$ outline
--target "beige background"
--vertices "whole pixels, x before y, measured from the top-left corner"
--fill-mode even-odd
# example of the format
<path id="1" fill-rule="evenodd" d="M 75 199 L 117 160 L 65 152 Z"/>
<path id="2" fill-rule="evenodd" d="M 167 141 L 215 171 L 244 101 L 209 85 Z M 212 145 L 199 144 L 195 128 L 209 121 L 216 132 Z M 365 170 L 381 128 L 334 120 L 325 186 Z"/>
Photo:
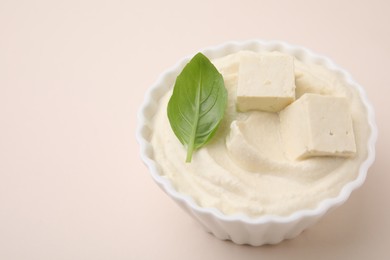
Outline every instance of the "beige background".
<path id="1" fill-rule="evenodd" d="M 204 259 L 389 259 L 390 255 L 390 188 L 389 161 L 386 154 L 390 139 L 389 109 L 390 7 L 388 0 L 258 1 L 200 0 L 192 1 L 14 1 L 0 0 L 0 259 Z M 231 40 L 243 40 L 255 38 L 284 40 L 291 43 L 305 46 L 321 54 L 327 55 L 351 73 L 358 82 L 364 86 L 376 110 L 379 138 L 377 148 L 377 159 L 370 171 L 366 183 L 354 193 L 346 204 L 330 213 L 319 223 L 295 239 L 278 245 L 255 248 L 220 241 L 205 232 L 155 185 L 139 157 L 139 148 L 135 139 L 136 115 L 146 91 L 162 72 L 184 56 L 193 54 L 199 49 Z"/>

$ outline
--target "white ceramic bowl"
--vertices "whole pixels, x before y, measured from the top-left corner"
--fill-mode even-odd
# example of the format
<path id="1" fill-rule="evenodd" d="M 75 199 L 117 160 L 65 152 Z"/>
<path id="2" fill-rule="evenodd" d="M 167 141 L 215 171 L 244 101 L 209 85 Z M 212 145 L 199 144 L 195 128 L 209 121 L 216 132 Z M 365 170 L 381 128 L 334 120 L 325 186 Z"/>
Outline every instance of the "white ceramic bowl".
<path id="1" fill-rule="evenodd" d="M 263 216 L 256 218 L 251 218 L 241 215 L 229 216 L 214 208 L 203 208 L 196 204 L 192 198 L 175 190 L 169 179 L 163 177 L 156 162 L 153 158 L 153 148 L 150 143 L 151 133 L 150 123 L 156 111 L 159 100 L 173 85 L 177 76 L 191 57 L 186 57 L 175 66 L 163 73 L 157 81 L 148 91 L 139 113 L 139 126 L 137 130 L 137 139 L 141 148 L 141 156 L 156 183 L 185 210 L 204 226 L 207 231 L 213 234 L 219 239 L 230 240 L 238 244 L 247 244 L 255 246 L 266 244 L 275 244 L 285 239 L 293 238 L 315 223 L 329 210 L 345 202 L 353 190 L 361 186 L 366 177 L 367 171 L 374 160 L 375 154 L 375 144 L 377 137 L 377 130 L 375 122 L 373 109 L 362 87 L 354 81 L 350 75 L 327 58 L 316 54 L 305 48 L 278 41 L 267 41 L 253 40 L 242 42 L 229 42 L 222 45 L 201 50 L 201 52 L 211 59 L 221 57 L 242 50 L 265 51 L 279 51 L 293 55 L 304 62 L 308 60 L 338 72 L 349 86 L 357 89 L 368 112 L 368 120 L 371 131 L 367 145 L 368 155 L 365 161 L 361 164 L 357 177 L 343 187 L 337 197 L 327 199 L 320 202 L 315 209 L 301 210 L 287 216 Z"/>

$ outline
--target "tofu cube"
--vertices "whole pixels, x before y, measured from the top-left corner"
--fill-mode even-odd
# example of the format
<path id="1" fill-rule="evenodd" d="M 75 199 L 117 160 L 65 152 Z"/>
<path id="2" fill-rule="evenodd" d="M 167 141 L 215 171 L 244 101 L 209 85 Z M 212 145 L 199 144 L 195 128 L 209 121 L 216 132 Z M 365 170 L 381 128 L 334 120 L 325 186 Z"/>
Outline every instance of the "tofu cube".
<path id="1" fill-rule="evenodd" d="M 258 110 L 272 112 L 278 112 L 295 100 L 295 87 L 294 64 L 294 60 L 293 56 L 281 53 L 276 52 L 267 54 L 247 53 L 241 56 L 239 68 L 237 92 L 237 98 L 236 102 L 238 110 L 243 112 L 251 110 Z"/>
<path id="2" fill-rule="evenodd" d="M 286 156 L 292 159 L 304 159 L 313 156 L 340 156 L 345 157 L 350 156 L 356 153 L 356 147 L 352 121 L 347 100 L 347 98 L 326 96 L 315 94 L 304 94 L 304 95 L 279 113 L 281 136 L 284 144 Z"/>

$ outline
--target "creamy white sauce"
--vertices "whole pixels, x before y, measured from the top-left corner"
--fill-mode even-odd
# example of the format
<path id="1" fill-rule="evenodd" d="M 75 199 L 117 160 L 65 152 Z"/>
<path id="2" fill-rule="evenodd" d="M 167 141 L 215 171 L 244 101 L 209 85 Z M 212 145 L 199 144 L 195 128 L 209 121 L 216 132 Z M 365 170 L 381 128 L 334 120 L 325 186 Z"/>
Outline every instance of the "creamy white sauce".
<path id="1" fill-rule="evenodd" d="M 283 153 L 283 144 L 280 139 L 278 114 L 256 111 L 243 113 L 237 112 L 235 102 L 239 57 L 243 52 L 239 52 L 212 61 L 223 76 L 228 94 L 228 106 L 223 120 L 214 138 L 205 146 L 194 153 L 191 163 L 185 163 L 186 150 L 173 133 L 166 114 L 167 103 L 172 93 L 166 93 L 159 104 L 158 110 L 153 121 L 153 131 L 151 139 L 154 150 L 154 158 L 158 163 L 163 175 L 170 179 L 177 190 L 192 197 L 201 207 L 214 207 L 226 214 L 244 214 L 251 217 L 256 217 L 267 214 L 286 216 L 298 210 L 315 208 L 323 199 L 337 196 L 346 183 L 356 178 L 360 164 L 367 156 L 367 143 L 369 132 L 366 111 L 356 90 L 346 85 L 337 73 L 315 64 L 304 64 L 295 58 L 296 95 L 298 99 L 303 93 L 314 93 L 345 97 L 349 99 L 357 150 L 356 155 L 350 158 L 328 157 L 316 157 L 299 161 L 288 160 Z M 249 157 L 245 157 L 245 142 L 242 143 L 243 149 L 228 151 L 226 141 L 230 133 L 230 125 L 234 120 L 238 120 L 242 131 L 243 137 L 251 147 L 257 149 L 257 157 L 250 163 L 245 162 Z"/>

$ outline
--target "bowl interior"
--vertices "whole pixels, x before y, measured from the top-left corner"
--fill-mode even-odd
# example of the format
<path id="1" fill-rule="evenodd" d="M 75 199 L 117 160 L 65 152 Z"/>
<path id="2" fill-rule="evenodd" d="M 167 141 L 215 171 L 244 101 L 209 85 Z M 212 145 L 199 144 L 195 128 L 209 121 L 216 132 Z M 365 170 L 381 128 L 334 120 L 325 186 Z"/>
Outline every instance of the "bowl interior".
<path id="1" fill-rule="evenodd" d="M 201 50 L 201 52 L 211 59 L 222 57 L 241 50 L 249 50 L 258 52 L 267 51 L 278 51 L 290 54 L 303 62 L 318 64 L 338 73 L 347 84 L 358 91 L 362 102 L 367 110 L 368 120 L 371 133 L 367 144 L 368 150 L 368 155 L 365 161 L 361 164 L 357 178 L 347 183 L 336 197 L 323 200 L 316 208 L 312 209 L 297 211 L 288 216 L 281 216 L 267 215 L 254 218 L 250 218 L 242 214 L 232 215 L 226 215 L 215 208 L 205 208 L 201 207 L 190 197 L 177 191 L 169 180 L 162 175 L 158 165 L 154 159 L 153 148 L 150 143 L 152 131 L 151 124 L 155 113 L 158 108 L 158 103 L 160 99 L 173 85 L 177 76 L 192 56 L 186 57 L 170 69 L 163 73 L 152 87 L 148 90 L 143 104 L 138 114 L 139 124 L 137 132 L 137 139 L 140 145 L 142 159 L 148 168 L 155 182 L 168 194 L 179 203 L 188 207 L 195 211 L 205 214 L 209 214 L 225 221 L 243 221 L 250 224 L 255 224 L 269 222 L 276 222 L 281 223 L 293 221 L 300 218 L 311 216 L 318 216 L 322 215 L 331 208 L 341 204 L 348 198 L 353 190 L 362 185 L 366 177 L 368 169 L 373 162 L 375 157 L 375 144 L 377 137 L 377 131 L 373 109 L 362 87 L 354 81 L 350 74 L 338 66 L 328 58 L 314 53 L 306 48 L 298 46 L 294 46 L 284 42 L 276 41 L 268 41 L 253 40 L 242 42 L 229 42 L 222 45 Z"/>

